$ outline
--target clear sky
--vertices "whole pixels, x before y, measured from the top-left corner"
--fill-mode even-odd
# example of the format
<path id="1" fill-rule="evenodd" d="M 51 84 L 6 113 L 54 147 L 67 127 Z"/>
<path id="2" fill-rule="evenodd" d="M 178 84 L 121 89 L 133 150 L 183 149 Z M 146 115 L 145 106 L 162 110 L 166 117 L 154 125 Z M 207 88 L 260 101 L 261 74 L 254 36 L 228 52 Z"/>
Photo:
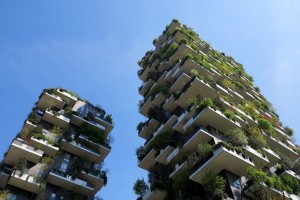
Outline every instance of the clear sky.
<path id="1" fill-rule="evenodd" d="M 255 83 L 276 109 L 282 122 L 295 130 L 296 139 L 300 140 L 300 102 L 300 0 L 254 0 L 248 1 L 226 0 L 183 0 L 109 0 L 55 0 L 49 1 L 25 0 L 1 0 L 0 5 L 0 111 L 0 154 L 4 153 L 12 140 L 21 128 L 25 119 L 44 88 L 60 86 L 76 92 L 92 103 L 101 105 L 108 113 L 112 113 L 115 125 L 112 134 L 115 140 L 111 154 L 106 158 L 106 167 L 110 170 L 108 184 L 98 195 L 107 200 L 137 199 L 132 190 L 133 182 L 139 177 L 146 177 L 146 173 L 137 167 L 135 149 L 145 142 L 137 136 L 136 125 L 145 119 L 138 113 L 137 103 L 141 98 L 138 93 L 138 88 L 141 84 L 136 72 L 139 68 L 136 62 L 141 59 L 147 50 L 153 49 L 152 40 L 160 35 L 164 28 L 174 18 L 191 27 L 205 40 L 218 50 L 232 56 L 239 62 L 243 64 L 247 72 L 254 77 Z"/>

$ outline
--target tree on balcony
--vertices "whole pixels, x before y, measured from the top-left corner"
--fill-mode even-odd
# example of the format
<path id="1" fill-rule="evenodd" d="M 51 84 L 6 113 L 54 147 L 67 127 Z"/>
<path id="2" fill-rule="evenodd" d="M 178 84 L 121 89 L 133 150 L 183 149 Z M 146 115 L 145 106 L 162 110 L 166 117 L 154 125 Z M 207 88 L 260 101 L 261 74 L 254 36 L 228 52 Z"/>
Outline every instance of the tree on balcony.
<path id="1" fill-rule="evenodd" d="M 228 144 L 229 143 L 234 146 L 240 146 L 238 147 L 244 146 L 248 144 L 248 139 L 245 133 L 242 129 L 238 129 L 238 128 L 236 129 L 227 131 L 226 133 L 225 131 L 225 136 L 226 136 L 228 140 Z"/>
<path id="2" fill-rule="evenodd" d="M 138 179 L 134 184 L 133 189 L 135 194 L 139 196 L 142 196 L 149 188 L 149 187 L 143 178 L 142 179 Z"/>
<path id="3" fill-rule="evenodd" d="M 204 189 L 208 194 L 208 196 L 211 196 L 211 199 L 223 199 L 225 196 L 225 192 L 224 194 L 226 182 L 224 178 L 210 171 L 211 172 L 207 172 L 202 179 L 202 184 L 204 188 Z"/>

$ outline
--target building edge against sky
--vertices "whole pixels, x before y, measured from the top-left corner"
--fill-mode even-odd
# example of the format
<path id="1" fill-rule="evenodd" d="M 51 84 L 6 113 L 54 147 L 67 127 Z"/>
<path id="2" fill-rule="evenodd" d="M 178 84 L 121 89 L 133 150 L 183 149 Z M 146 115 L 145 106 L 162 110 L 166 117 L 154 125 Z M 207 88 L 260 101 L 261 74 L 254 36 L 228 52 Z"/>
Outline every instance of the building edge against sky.
<path id="1" fill-rule="evenodd" d="M 43 91 L 28 117 L 25 121 L 22 129 L 19 133 L 13 140 L 10 146 L 5 154 L 0 166 L 0 198 L 15 200 L 36 199 L 93 199 L 95 195 L 107 182 L 106 172 L 103 168 L 103 164 L 105 157 L 111 152 L 110 141 L 110 133 L 113 127 L 112 116 L 99 106 L 94 106 L 86 100 L 81 99 L 76 93 L 60 88 L 51 88 Z"/>
<path id="2" fill-rule="evenodd" d="M 138 72 L 138 76 L 144 82 L 138 91 L 143 98 L 139 105 L 139 112 L 148 119 L 138 124 L 137 128 L 139 137 L 146 140 L 145 144 L 136 150 L 139 167 L 148 171 L 148 184 L 142 179 L 138 179 L 134 186 L 134 191 L 141 200 L 189 199 L 219 199 L 223 198 L 232 199 L 300 199 L 300 182 L 299 148 L 291 140 L 294 131 L 287 126 L 283 126 L 271 105 L 261 93 L 258 87 L 253 86 L 253 78 L 246 73 L 242 65 L 236 62 L 233 58 L 213 49 L 209 44 L 199 38 L 198 34 L 185 25 L 181 25 L 177 20 L 173 20 L 158 38 L 153 40 L 155 50 L 149 50 L 138 63 L 141 68 Z"/>

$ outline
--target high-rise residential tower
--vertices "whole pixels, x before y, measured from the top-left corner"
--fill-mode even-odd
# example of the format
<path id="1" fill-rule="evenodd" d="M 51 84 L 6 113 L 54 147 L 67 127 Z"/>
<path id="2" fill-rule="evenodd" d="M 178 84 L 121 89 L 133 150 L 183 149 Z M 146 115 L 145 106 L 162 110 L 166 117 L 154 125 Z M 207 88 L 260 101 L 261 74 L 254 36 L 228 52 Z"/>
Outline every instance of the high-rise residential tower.
<path id="1" fill-rule="evenodd" d="M 144 97 L 139 106 L 139 112 L 148 119 L 137 126 L 138 135 L 146 140 L 145 144 L 137 149 L 138 166 L 148 171 L 148 184 L 141 178 L 134 184 L 134 190 L 141 200 L 165 200 L 232 199 L 299 199 L 300 189 L 300 166 L 298 162 L 299 154 L 299 148 L 290 140 L 293 133 L 291 128 L 283 126 L 271 105 L 261 93 L 258 87 L 253 87 L 253 79 L 245 71 L 242 65 L 236 62 L 233 58 L 213 49 L 209 44 L 199 38 L 198 34 L 185 25 L 181 25 L 177 20 L 173 20 L 158 38 L 153 41 L 156 50 L 148 51 L 138 64 L 141 68 L 137 73 L 143 83 L 138 92 Z"/>
<path id="2" fill-rule="evenodd" d="M 94 106 L 86 100 L 84 100 L 74 93 L 64 89 L 58 88 L 51 88 L 43 91 L 28 117 L 25 121 L 22 129 L 12 142 L 4 156 L 0 166 L 0 199 L 18 200 L 39 199 L 93 199 L 94 195 L 107 183 L 106 171 L 102 168 L 105 157 L 111 152 L 110 141 L 110 133 L 113 127 L 111 115 L 107 114 L 104 109 L 99 106 Z"/>

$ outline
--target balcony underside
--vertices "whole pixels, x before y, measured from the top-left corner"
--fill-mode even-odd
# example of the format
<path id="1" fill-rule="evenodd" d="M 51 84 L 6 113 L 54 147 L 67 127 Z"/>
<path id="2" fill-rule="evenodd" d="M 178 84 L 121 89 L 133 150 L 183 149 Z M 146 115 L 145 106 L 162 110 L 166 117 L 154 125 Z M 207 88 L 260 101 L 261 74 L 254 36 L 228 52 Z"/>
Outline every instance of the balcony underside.
<path id="1" fill-rule="evenodd" d="M 249 161 L 245 159 L 241 156 L 236 154 L 236 153 L 226 149 L 222 147 L 215 151 L 215 152 L 213 157 L 211 158 L 196 170 L 189 178 L 192 180 L 201 184 L 202 183 L 202 179 L 205 174 L 210 171 L 215 172 L 216 174 L 220 173 L 223 169 L 225 169 L 239 176 L 243 176 L 247 173 L 247 169 L 248 167 L 252 167 L 255 165 Z"/>
<path id="2" fill-rule="evenodd" d="M 61 148 L 66 151 L 76 155 L 83 158 L 90 160 L 90 161 L 99 163 L 100 162 L 103 160 L 102 155 L 101 157 L 100 153 L 97 153 L 92 150 L 88 149 L 80 144 L 81 143 L 76 143 L 75 141 L 69 142 L 65 140 L 62 140 L 61 144 Z"/>
<path id="3" fill-rule="evenodd" d="M 94 191 L 92 192 L 92 196 L 93 195 L 99 191 L 104 185 L 104 181 L 103 179 L 99 177 L 99 175 L 97 176 L 87 173 L 83 171 L 79 174 L 79 176 L 78 177 L 83 180 L 88 182 L 94 185 Z"/>
<path id="4" fill-rule="evenodd" d="M 167 192 L 163 190 L 159 189 L 155 189 L 154 191 L 147 191 L 142 198 L 142 200 L 164 200 L 166 198 L 167 194 Z"/>
<path id="5" fill-rule="evenodd" d="M 148 170 L 153 166 L 154 166 L 155 162 L 155 157 L 156 151 L 157 150 L 153 149 L 139 162 L 138 166 L 143 169 Z"/>
<path id="6" fill-rule="evenodd" d="M 60 127 L 64 129 L 67 129 L 69 126 L 69 119 L 63 116 L 58 114 L 59 115 L 55 115 L 51 112 L 46 110 L 44 114 L 43 119 L 44 120 L 56 126 Z"/>
<path id="7" fill-rule="evenodd" d="M 33 137 L 31 137 L 31 141 L 35 146 L 39 146 L 39 147 L 46 155 L 53 156 L 59 151 L 59 147 L 56 147 L 50 144 L 45 140 L 39 139 L 37 139 Z"/>
<path id="8" fill-rule="evenodd" d="M 32 147 L 25 144 L 19 145 L 14 144 L 14 142 L 13 142 L 9 149 L 4 161 L 6 163 L 10 165 L 15 166 L 20 159 L 20 158 L 24 158 L 29 161 L 34 163 L 38 163 L 40 159 L 43 155 L 43 152 L 41 151 L 35 151 Z"/>
<path id="9" fill-rule="evenodd" d="M 16 172 L 15 174 L 13 173 L 10 178 L 8 182 L 8 184 L 22 189 L 36 194 L 40 191 L 40 184 L 36 183 L 34 179 L 35 179 L 34 177 L 27 174 L 19 175 Z"/>
<path id="10" fill-rule="evenodd" d="M 209 97 L 213 99 L 217 97 L 218 95 L 217 91 L 214 90 L 211 86 L 206 83 L 205 83 L 197 78 L 192 82 L 192 83 L 188 89 L 180 96 L 176 102 L 176 104 L 184 108 L 188 107 L 188 102 L 189 98 L 197 96 L 202 96 Z"/>
<path id="11" fill-rule="evenodd" d="M 160 124 L 161 123 L 156 120 L 157 119 L 151 118 L 151 120 L 149 121 L 147 125 L 145 125 L 145 126 L 138 135 L 140 135 L 138 136 L 144 139 L 148 139 L 153 132 L 155 132 L 159 126 Z"/>
<path id="12" fill-rule="evenodd" d="M 159 164 L 160 163 L 164 165 L 167 165 L 167 158 L 169 154 L 173 151 L 174 151 L 174 147 L 168 146 L 162 150 L 161 151 L 159 155 L 155 158 L 155 162 L 156 160 Z"/>
<path id="13" fill-rule="evenodd" d="M 56 174 L 52 172 L 50 172 L 47 178 L 47 182 L 48 182 L 54 185 L 64 188 L 73 192 L 79 194 L 86 196 L 87 196 L 93 193 L 94 192 L 94 188 L 87 186 L 82 180 L 78 179 L 74 179 L 74 180 L 70 177 L 67 178 Z"/>
<path id="14" fill-rule="evenodd" d="M 226 131 L 231 130 L 238 128 L 241 128 L 239 124 L 230 120 L 218 110 L 213 110 L 213 109 L 209 107 L 202 110 L 193 120 L 193 118 L 184 125 L 184 129 L 185 131 L 190 128 L 194 126 L 201 126 L 206 127 L 209 125 L 216 128 L 218 130 L 225 133 Z"/>
<path id="15" fill-rule="evenodd" d="M 41 98 L 40 98 L 38 102 L 37 107 L 43 110 L 45 110 L 49 108 L 49 106 L 53 106 L 59 109 L 61 109 L 63 108 L 65 104 L 63 100 L 59 97 L 54 95 L 48 94 L 47 92 L 43 94 Z"/>

